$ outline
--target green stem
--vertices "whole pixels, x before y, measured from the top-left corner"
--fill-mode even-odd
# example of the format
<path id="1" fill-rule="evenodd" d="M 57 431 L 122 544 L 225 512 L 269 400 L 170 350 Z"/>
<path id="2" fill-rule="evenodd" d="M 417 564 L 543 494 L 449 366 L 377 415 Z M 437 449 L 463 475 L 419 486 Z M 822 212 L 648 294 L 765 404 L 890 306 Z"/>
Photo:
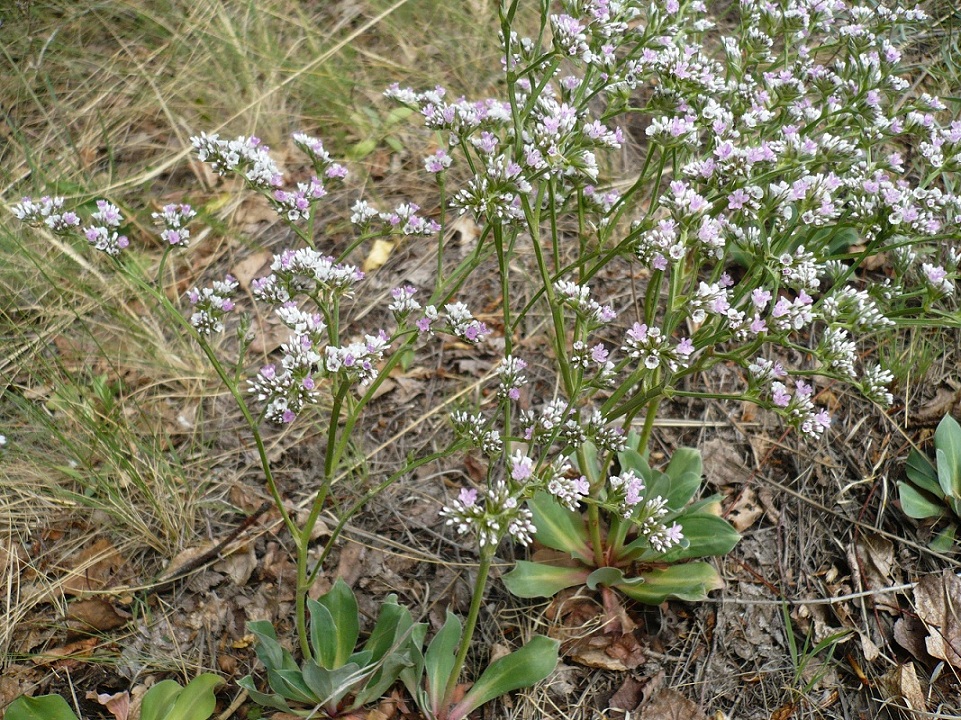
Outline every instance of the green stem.
<path id="1" fill-rule="evenodd" d="M 642 455 L 646 455 L 649 443 L 660 402 L 660 397 L 655 397 L 650 400 L 647 407 L 647 412 L 639 441 L 638 452 Z"/>
<path id="2" fill-rule="evenodd" d="M 603 549 L 603 542 L 601 534 L 599 506 L 596 503 L 592 502 L 588 504 L 587 516 L 587 524 L 592 546 L 595 566 L 599 568 L 606 565 Z"/>
<path id="3" fill-rule="evenodd" d="M 494 546 L 486 546 L 481 548 L 479 565 L 474 585 L 471 602 L 457 654 L 445 690 L 443 706 L 445 712 L 451 706 L 459 677 L 464 665 L 466 658 L 477 623 L 479 612 L 495 550 Z"/>

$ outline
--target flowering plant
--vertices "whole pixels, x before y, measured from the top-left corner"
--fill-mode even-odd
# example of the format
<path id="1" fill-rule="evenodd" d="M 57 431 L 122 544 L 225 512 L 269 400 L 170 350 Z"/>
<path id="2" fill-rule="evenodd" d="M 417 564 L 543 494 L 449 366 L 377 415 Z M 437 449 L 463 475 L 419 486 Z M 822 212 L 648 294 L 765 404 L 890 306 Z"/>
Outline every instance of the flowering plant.
<path id="1" fill-rule="evenodd" d="M 557 560 L 536 562 L 518 561 L 514 569 L 502 578 L 510 591 L 520 597 L 549 597 L 564 588 L 586 584 L 592 590 L 599 586 L 616 588 L 632 599 L 649 604 L 658 604 L 670 597 L 689 601 L 704 600 L 709 592 L 724 585 L 711 563 L 687 560 L 727 554 L 740 539 L 733 527 L 718 515 L 720 498 L 710 497 L 688 504 L 701 487 L 701 454 L 690 448 L 678 448 L 663 472 L 651 468 L 641 454 L 630 448 L 618 453 L 619 475 L 610 475 L 600 497 L 609 525 L 602 529 L 602 547 L 593 547 L 586 516 L 554 501 L 549 492 L 538 492 L 529 502 L 538 542 L 559 553 Z M 602 476 L 595 448 L 588 446 L 585 452 L 587 464 L 585 478 Z"/>
<path id="2" fill-rule="evenodd" d="M 961 517 L 961 426 L 951 415 L 946 415 L 939 424 L 934 435 L 935 463 L 916 449 L 912 449 L 908 457 L 906 467 L 907 481 L 898 481 L 899 497 L 902 509 L 906 515 L 914 519 L 949 518 L 951 522 L 939 532 L 931 546 L 942 552 L 949 552 L 954 546 L 957 530 L 957 519 Z"/>
<path id="3" fill-rule="evenodd" d="M 505 526 L 523 545 L 546 524 L 586 503 L 588 544 L 573 520 L 564 551 L 586 554 L 595 568 L 608 568 L 605 547 L 623 562 L 618 536 L 627 525 L 607 499 L 635 492 L 634 483 L 651 481 L 637 461 L 632 476 L 587 473 L 593 452 L 604 469 L 620 451 L 615 431 L 641 419 L 638 454 L 644 456 L 661 403 L 672 398 L 699 397 L 753 402 L 777 413 L 809 440 L 819 439 L 832 422 L 827 408 L 817 404 L 819 382 L 846 382 L 880 405 L 892 403 L 891 372 L 870 359 L 871 338 L 907 317 L 946 317 L 952 311 L 960 251 L 956 244 L 960 203 L 937 179 L 961 166 L 961 124 L 939 119 L 945 105 L 928 94 L 909 94 L 893 32 L 925 18 L 922 10 L 803 0 L 784 5 L 743 0 L 736 29 L 719 31 L 704 1 L 609 2 L 571 0 L 544 9 L 535 38 L 515 33 L 516 0 L 500 6 L 507 82 L 506 98 L 449 100 L 443 87 L 421 92 L 394 85 L 387 95 L 420 113 L 426 126 L 447 138 L 450 154 L 463 157 L 471 176 L 450 202 L 481 225 L 480 243 L 492 243 L 501 275 L 507 375 L 517 374 L 512 342 L 539 298 L 546 300 L 559 392 L 538 411 L 503 408 L 503 453 L 482 502 L 474 489 L 466 489 L 448 511 L 452 525 L 476 529 L 483 544 Z M 615 122 L 638 114 L 651 120 L 635 140 L 645 152 L 640 172 L 623 191 L 601 186 L 601 162 L 630 138 Z M 596 299 L 588 284 L 626 256 L 641 264 L 646 282 L 633 309 Z M 536 264 L 536 297 L 521 307 L 511 293 L 512 265 L 522 247 L 529 248 Z M 744 381 L 741 389 L 708 393 L 696 379 L 719 365 L 734 368 Z M 921 154 L 910 178 L 898 145 L 915 142 Z M 887 275 L 872 275 L 865 260 L 881 257 L 890 264 Z M 444 166 L 430 159 L 427 169 L 440 174 L 456 170 L 443 149 Z M 616 540 L 608 547 L 602 538 L 603 512 Z M 670 526 L 663 550 L 685 533 Z M 521 396 L 517 386 L 502 391 L 516 402 Z M 539 456 L 522 448 L 539 443 Z"/>

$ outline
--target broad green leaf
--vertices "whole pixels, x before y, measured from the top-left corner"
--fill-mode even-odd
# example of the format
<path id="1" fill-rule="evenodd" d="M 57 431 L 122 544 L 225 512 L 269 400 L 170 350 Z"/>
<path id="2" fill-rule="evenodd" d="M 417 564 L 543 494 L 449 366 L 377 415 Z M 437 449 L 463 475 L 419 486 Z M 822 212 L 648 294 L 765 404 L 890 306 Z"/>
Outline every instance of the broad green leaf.
<path id="1" fill-rule="evenodd" d="M 585 584 L 590 571 L 586 568 L 572 568 L 552 566 L 541 563 L 526 561 L 517 561 L 515 567 L 501 579 L 509 591 L 517 597 L 525 598 L 542 597 L 551 597 L 564 588 Z"/>
<path id="2" fill-rule="evenodd" d="M 692 448 L 681 447 L 676 450 L 672 456 L 670 461 L 664 472 L 670 477 L 673 482 L 678 482 L 686 473 L 694 473 L 699 479 L 703 473 L 702 459 L 699 451 Z"/>
<path id="3" fill-rule="evenodd" d="M 723 582 L 713 566 L 704 562 L 692 562 L 659 569 L 645 571 L 641 573 L 645 583 L 628 586 L 616 586 L 624 594 L 642 603 L 654 605 L 660 604 L 670 597 L 687 601 L 700 601 L 706 599 L 709 592 L 723 587 Z"/>
<path id="4" fill-rule="evenodd" d="M 943 496 L 943 492 L 938 481 L 938 474 L 936 469 L 929 459 L 913 448 L 908 457 L 906 467 L 906 473 L 909 479 L 917 486 L 939 497 Z"/>
<path id="5" fill-rule="evenodd" d="M 212 673 L 205 673 L 195 678 L 187 684 L 180 693 L 170 711 L 163 717 L 169 720 L 208 720 L 215 710 L 216 700 L 214 689 L 224 683 L 223 679 Z"/>
<path id="6" fill-rule="evenodd" d="M 588 577 L 586 583 L 587 587 L 593 590 L 599 585 L 603 585 L 609 587 L 633 586 L 644 582 L 643 577 L 633 577 L 629 578 L 625 577 L 621 569 L 608 566 L 594 570 Z"/>
<path id="7" fill-rule="evenodd" d="M 299 668 L 295 670 L 268 670 L 268 682 L 272 690 L 286 699 L 301 703 L 315 703 L 321 700 L 314 695 L 304 681 L 302 672 Z"/>
<path id="8" fill-rule="evenodd" d="M 320 665 L 314 661 L 305 661 L 302 666 L 302 676 L 305 684 L 320 702 L 333 695 L 334 687 L 334 683 L 331 677 L 333 671 Z"/>
<path id="9" fill-rule="evenodd" d="M 449 715 L 449 720 L 461 720 L 488 701 L 517 689 L 533 686 L 547 677 L 557 665 L 559 641 L 542 636 L 536 636 L 523 647 L 491 663 L 459 703 L 454 707 Z"/>
<path id="10" fill-rule="evenodd" d="M 646 459 L 636 450 L 629 447 L 628 449 L 618 453 L 618 460 L 622 471 L 631 470 L 638 476 L 646 480 L 651 480 L 652 471 Z"/>
<path id="11" fill-rule="evenodd" d="M 586 477 L 589 483 L 594 484 L 599 478 L 601 470 L 596 446 L 592 442 L 588 441 L 581 446 L 584 462 L 578 464 L 579 469 Z"/>
<path id="12" fill-rule="evenodd" d="M 162 720 L 167 717 L 183 689 L 176 681 L 167 679 L 157 683 L 143 696 L 140 720 Z"/>
<path id="13" fill-rule="evenodd" d="M 362 685 L 371 672 L 362 672 L 360 667 L 353 663 L 349 663 L 332 670 L 325 669 L 313 662 L 303 664 L 303 679 L 331 715 L 336 712 L 338 703 L 357 685 Z"/>
<path id="14" fill-rule="evenodd" d="M 425 667 L 427 678 L 427 689 L 429 696 L 431 710 L 438 713 L 442 708 L 446 686 L 453 668 L 456 653 L 461 637 L 462 628 L 460 620 L 453 613 L 448 610 L 446 620 L 442 628 L 433 638 L 425 654 Z"/>
<path id="15" fill-rule="evenodd" d="M 333 618 L 327 607 L 315 600 L 308 598 L 306 602 L 310 617 L 310 642 L 314 657 L 321 666 L 330 669 L 337 667 L 336 659 L 338 650 L 337 637 L 337 629 Z"/>
<path id="16" fill-rule="evenodd" d="M 247 623 L 247 627 L 258 639 L 256 647 L 256 653 L 258 657 L 268 670 L 273 669 L 295 669 L 297 665 L 290 653 L 278 643 L 273 625 L 266 621 L 253 621 Z"/>
<path id="17" fill-rule="evenodd" d="M 945 496 L 949 498 L 954 497 L 961 497 L 961 474 L 956 475 L 953 466 L 953 461 L 945 450 L 938 448 L 936 450 L 936 462 L 938 470 L 938 478 L 939 484 Z"/>
<path id="18" fill-rule="evenodd" d="M 715 515 L 703 513 L 681 515 L 677 521 L 682 528 L 683 537 L 688 543 L 686 547 L 678 547 L 659 557 L 662 562 L 673 562 L 689 559 L 725 555 L 740 541 L 740 534 L 725 520 Z"/>
<path id="19" fill-rule="evenodd" d="M 934 538 L 929 544 L 929 548 L 934 551 L 943 554 L 949 554 L 956 550 L 956 538 L 957 526 L 952 523 L 934 537 Z"/>
<path id="20" fill-rule="evenodd" d="M 412 621 L 409 611 L 396 602 L 396 595 L 390 595 L 381 606 L 377 621 L 367 641 L 363 647 L 370 652 L 372 661 L 377 661 L 390 651 L 412 625 Z"/>
<path id="21" fill-rule="evenodd" d="M 396 681 L 403 670 L 413 665 L 409 652 L 395 652 L 386 656 L 378 672 L 373 675 L 362 690 L 358 691 L 352 708 L 357 708 L 380 699 Z"/>
<path id="22" fill-rule="evenodd" d="M 932 517 L 939 517 L 945 514 L 945 509 L 943 505 L 933 502 L 907 482 L 900 481 L 897 483 L 899 490 L 899 494 L 902 510 L 907 516 L 916 519 L 924 519 Z"/>
<path id="23" fill-rule="evenodd" d="M 537 529 L 536 538 L 540 543 L 553 549 L 568 553 L 573 556 L 590 563 L 591 551 L 584 519 L 579 513 L 574 512 L 563 506 L 551 495 L 545 492 L 538 492 L 527 502 L 533 515 L 533 523 Z"/>
<path id="24" fill-rule="evenodd" d="M 64 698 L 58 695 L 46 695 L 35 697 L 20 696 L 7 707 L 4 717 L 8 720 L 77 720 L 77 718 Z"/>
<path id="25" fill-rule="evenodd" d="M 425 662 L 422 648 L 427 632 L 427 623 L 417 623 L 410 630 L 410 642 L 408 646 L 412 663 L 401 671 L 400 679 L 410 694 L 416 698 L 421 691 L 421 679 L 424 673 L 424 666 Z"/>
<path id="26" fill-rule="evenodd" d="M 237 681 L 238 685 L 247 691 L 251 700 L 262 707 L 266 707 L 276 709 L 288 713 L 294 713 L 284 699 L 279 695 L 274 694 L 268 695 L 258 691 L 252 678 L 249 675 L 242 678 Z"/>
<path id="27" fill-rule="evenodd" d="M 950 497 L 961 498 L 961 427 L 950 415 L 946 415 L 939 424 L 935 434 L 935 446 L 937 450 L 937 466 L 939 482 L 946 495 Z"/>
<path id="28" fill-rule="evenodd" d="M 333 667 L 338 667 L 346 663 L 349 657 L 353 652 L 359 636 L 359 613 L 356 599 L 350 587 L 339 577 L 327 593 L 318 598 L 318 602 L 327 608 L 333 619 L 335 630 L 335 654 Z"/>
<path id="29" fill-rule="evenodd" d="M 681 510 L 695 495 L 701 484 L 701 477 L 700 473 L 688 472 L 683 474 L 676 478 L 672 478 L 670 489 L 666 497 L 667 503 L 667 507 L 673 510 Z"/>

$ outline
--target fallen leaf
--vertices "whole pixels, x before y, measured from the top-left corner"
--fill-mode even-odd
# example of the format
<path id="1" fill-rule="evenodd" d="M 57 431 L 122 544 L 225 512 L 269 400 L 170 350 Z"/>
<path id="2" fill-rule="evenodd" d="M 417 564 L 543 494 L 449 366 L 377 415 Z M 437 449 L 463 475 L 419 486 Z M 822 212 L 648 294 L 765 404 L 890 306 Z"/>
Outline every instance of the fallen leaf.
<path id="1" fill-rule="evenodd" d="M 704 473 L 708 483 L 721 488 L 742 483 L 750 477 L 751 471 L 744 462 L 741 456 L 730 442 L 718 438 L 707 441 L 703 446 L 702 451 Z"/>
<path id="2" fill-rule="evenodd" d="M 273 253 L 267 250 L 262 250 L 251 255 L 233 266 L 230 272 L 245 291 L 250 291 L 250 284 L 253 279 L 262 275 L 268 274 L 269 266 L 272 261 Z"/>
<path id="3" fill-rule="evenodd" d="M 91 598 L 70 603 L 68 607 L 67 618 L 80 624 L 85 632 L 94 631 L 108 631 L 124 625 L 128 621 L 128 617 L 118 612 L 112 604 L 103 598 Z"/>
<path id="4" fill-rule="evenodd" d="M 615 693 L 611 697 L 608 703 L 610 709 L 622 711 L 628 714 L 634 713 L 642 702 L 644 683 L 628 675 Z"/>
<path id="5" fill-rule="evenodd" d="M 114 694 L 99 694 L 93 691 L 86 693 L 86 699 L 95 701 L 106 708 L 117 720 L 127 720 L 130 713 L 130 694 L 126 691 Z"/>
<path id="6" fill-rule="evenodd" d="M 695 703 L 685 697 L 677 691 L 665 688 L 658 691 L 641 711 L 640 720 L 707 720 L 706 716 Z"/>
<path id="7" fill-rule="evenodd" d="M 388 240 L 378 239 L 373 243 L 369 252 L 362 265 L 362 269 L 365 273 L 369 273 L 378 269 L 386 263 L 395 247 L 394 243 Z"/>
<path id="8" fill-rule="evenodd" d="M 911 710 L 926 711 L 927 707 L 926 697 L 916 673 L 913 663 L 902 664 L 892 669 L 880 678 L 881 686 L 893 697 L 902 699 Z"/>
<path id="9" fill-rule="evenodd" d="M 70 569 L 62 585 L 63 592 L 68 595 L 81 596 L 94 591 L 104 590 L 110 586 L 123 563 L 123 558 L 110 541 L 106 539 L 99 539 L 69 559 Z"/>
<path id="10" fill-rule="evenodd" d="M 246 585 L 257 566 L 258 562 L 253 545 L 248 543 L 246 552 L 236 552 L 216 563 L 212 568 L 227 575 L 238 588 Z"/>
<path id="11" fill-rule="evenodd" d="M 877 590 L 893 584 L 892 570 L 894 566 L 894 546 L 891 541 L 883 537 L 862 532 L 848 552 L 849 560 L 853 557 L 855 564 L 852 569 L 856 583 L 866 590 Z M 900 608 L 893 592 L 885 594 L 881 593 L 870 596 L 874 605 L 893 614 L 900 614 Z"/>
<path id="12" fill-rule="evenodd" d="M 942 386 L 937 389 L 935 397 L 925 403 L 911 415 L 911 426 L 921 425 L 936 424 L 946 415 L 953 412 L 961 401 L 961 390 Z"/>
<path id="13" fill-rule="evenodd" d="M 752 488 L 746 486 L 739 495 L 737 500 L 727 513 L 726 518 L 738 532 L 742 533 L 752 526 L 760 517 L 764 515 L 764 509 L 757 503 L 755 494 Z"/>
<path id="14" fill-rule="evenodd" d="M 896 642 L 911 653 L 915 658 L 923 663 L 927 663 L 930 659 L 930 655 L 927 651 L 925 641 L 927 634 L 925 626 L 918 618 L 912 615 L 906 615 L 896 621 L 893 630 L 893 635 Z"/>
<path id="15" fill-rule="evenodd" d="M 961 579 L 956 576 L 953 571 L 945 569 L 940 575 L 927 575 L 921 578 L 914 590 L 914 597 L 918 617 L 925 624 L 928 634 L 925 643 L 926 649 L 932 656 L 944 660 L 956 668 L 961 667 L 961 600 Z"/>
<path id="16" fill-rule="evenodd" d="M 32 660 L 37 666 L 47 666 L 58 662 L 66 658 L 72 658 L 89 657 L 99 642 L 98 638 L 88 638 L 77 642 L 69 643 L 63 646 L 44 651 Z"/>

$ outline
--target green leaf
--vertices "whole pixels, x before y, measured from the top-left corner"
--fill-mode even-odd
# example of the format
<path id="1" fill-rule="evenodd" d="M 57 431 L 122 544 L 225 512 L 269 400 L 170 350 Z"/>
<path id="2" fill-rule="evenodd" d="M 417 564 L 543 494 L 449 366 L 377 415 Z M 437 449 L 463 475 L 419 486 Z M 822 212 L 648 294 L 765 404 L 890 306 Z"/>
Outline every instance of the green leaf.
<path id="1" fill-rule="evenodd" d="M 666 496 L 667 503 L 667 507 L 673 510 L 681 510 L 692 499 L 701 485 L 701 474 L 693 472 L 683 473 L 679 478 L 672 478 L 670 488 Z"/>
<path id="2" fill-rule="evenodd" d="M 626 595 L 642 603 L 654 605 L 660 604 L 670 597 L 687 601 L 700 601 L 706 599 L 709 592 L 723 587 L 723 582 L 713 566 L 704 562 L 692 562 L 661 569 L 655 569 L 642 572 L 644 583 L 633 585 L 618 585 L 617 588 Z"/>
<path id="3" fill-rule="evenodd" d="M 286 699 L 301 703 L 315 703 L 322 699 L 315 696 L 305 682 L 300 668 L 293 670 L 268 670 L 268 682 L 272 690 Z"/>
<path id="4" fill-rule="evenodd" d="M 247 691 L 251 700 L 262 707 L 266 707 L 276 709 L 288 713 L 294 713 L 284 699 L 280 696 L 275 694 L 268 695 L 258 691 L 252 678 L 249 675 L 242 678 L 237 681 L 238 685 Z"/>
<path id="5" fill-rule="evenodd" d="M 956 536 L 957 526 L 952 523 L 934 537 L 929 544 L 929 548 L 934 551 L 943 554 L 953 553 L 956 548 Z"/>
<path id="6" fill-rule="evenodd" d="M 216 705 L 215 688 L 224 684 L 223 678 L 211 673 L 205 673 L 193 679 L 179 694 L 173 706 L 167 714 L 162 716 L 162 720 L 208 720 L 215 710 Z M 144 703 L 148 700 L 145 694 Z M 142 713 L 141 718 L 145 718 Z"/>
<path id="7" fill-rule="evenodd" d="M 637 476 L 647 480 L 651 479 L 652 471 L 646 459 L 636 450 L 629 447 L 628 449 L 618 453 L 618 461 L 621 468 L 621 472 L 628 470 L 632 470 Z"/>
<path id="8" fill-rule="evenodd" d="M 916 519 L 924 519 L 932 517 L 939 517 L 945 514 L 945 507 L 940 504 L 933 502 L 907 482 L 900 481 L 897 483 L 899 490 L 899 494 L 902 510 L 907 516 Z"/>
<path id="9" fill-rule="evenodd" d="M 427 677 L 427 690 L 429 695 L 430 707 L 436 715 L 442 708 L 446 686 L 453 668 L 456 653 L 461 637 L 462 628 L 460 620 L 448 609 L 445 623 L 432 640 L 425 654 L 425 666 Z"/>
<path id="10" fill-rule="evenodd" d="M 584 463 L 578 462 L 578 468 L 586 477 L 589 483 L 596 483 L 600 476 L 601 470 L 600 463 L 598 459 L 597 447 L 591 442 L 587 441 L 581 445 Z"/>
<path id="11" fill-rule="evenodd" d="M 356 599 L 351 588 L 339 577 L 328 592 L 318 598 L 318 602 L 328 609 L 333 620 L 335 631 L 334 635 L 335 653 L 331 667 L 339 667 L 345 663 L 353 652 L 359 636 L 359 613 Z"/>
<path id="12" fill-rule="evenodd" d="M 337 629 L 330 611 L 318 601 L 308 598 L 306 602 L 310 617 L 310 642 L 314 657 L 321 666 L 332 669 L 337 666 L 336 662 L 337 650 Z"/>
<path id="13" fill-rule="evenodd" d="M 587 530 L 582 516 L 561 505 L 553 496 L 543 491 L 537 493 L 527 502 L 533 515 L 533 523 L 537 529 L 536 538 L 543 545 L 569 554 L 586 562 L 591 562 L 591 550 L 588 540 Z"/>
<path id="14" fill-rule="evenodd" d="M 370 673 L 361 672 L 361 668 L 355 664 L 348 663 L 331 670 L 322 667 L 314 662 L 304 663 L 303 672 L 303 679 L 320 703 L 324 705 L 330 714 L 335 713 L 338 705 L 345 695 L 349 693 L 358 684 L 362 685 Z"/>
<path id="15" fill-rule="evenodd" d="M 546 678 L 557 666 L 559 641 L 542 636 L 536 636 L 523 647 L 491 663 L 459 703 L 455 705 L 448 717 L 451 720 L 461 720 L 479 707 L 491 700 L 514 690 L 532 686 Z"/>
<path id="16" fill-rule="evenodd" d="M 633 586 L 644 582 L 643 577 L 625 577 L 621 569 L 608 566 L 596 569 L 587 579 L 586 584 L 590 590 L 595 590 L 598 585 L 603 585 L 609 587 L 614 587 Z"/>
<path id="17" fill-rule="evenodd" d="M 427 623 L 417 623 L 410 629 L 410 642 L 408 646 L 411 659 L 411 665 L 403 669 L 400 674 L 400 679 L 412 697 L 416 699 L 422 695 L 421 679 L 424 673 L 425 658 L 421 649 L 427 633 Z M 417 700 L 420 707 L 425 704 Z"/>
<path id="18" fill-rule="evenodd" d="M 247 623 L 247 627 L 258 639 L 256 650 L 257 656 L 268 670 L 295 669 L 297 665 L 290 653 L 277 642 L 275 631 L 271 623 L 264 621 L 253 621 Z"/>
<path id="19" fill-rule="evenodd" d="M 412 625 L 412 619 L 408 610 L 397 603 L 395 595 L 390 595 L 381 606 L 376 623 L 364 646 L 365 650 L 371 651 L 371 661 L 378 661 L 394 647 L 401 637 Z"/>
<path id="20" fill-rule="evenodd" d="M 689 545 L 676 548 L 658 557 L 659 561 L 672 562 L 689 559 L 725 555 L 737 544 L 741 536 L 726 520 L 714 514 L 684 514 L 676 520 L 682 528 L 683 537 Z"/>
<path id="21" fill-rule="evenodd" d="M 509 591 L 517 597 L 525 598 L 542 597 L 550 597 L 565 588 L 585 584 L 590 572 L 588 568 L 573 568 L 552 566 L 541 563 L 526 561 L 518 561 L 513 569 L 501 578 Z"/>
<path id="22" fill-rule="evenodd" d="M 927 457 L 912 448 L 907 460 L 906 471 L 907 476 L 914 484 L 940 498 L 944 495 L 939 483 L 937 470 Z"/>
<path id="23" fill-rule="evenodd" d="M 167 717 L 183 689 L 176 681 L 167 679 L 157 683 L 144 695 L 141 712 L 141 720 L 162 720 Z"/>
<path id="24" fill-rule="evenodd" d="M 935 434 L 935 446 L 937 450 L 937 466 L 939 482 L 946 495 L 950 497 L 961 498 L 961 427 L 950 415 L 946 415 L 939 424 Z"/>
<path id="25" fill-rule="evenodd" d="M 957 487 L 961 476 L 955 476 L 951 458 L 945 450 L 938 448 L 936 451 L 936 462 L 938 470 L 938 476 L 939 484 L 946 498 L 957 497 L 961 497 L 961 488 Z"/>
<path id="26" fill-rule="evenodd" d="M 702 459 L 700 452 L 696 449 L 683 447 L 677 449 L 672 456 L 670 461 L 664 472 L 670 477 L 673 482 L 678 482 L 686 473 L 694 473 L 699 479 L 703 473 Z"/>
<path id="27" fill-rule="evenodd" d="M 20 696 L 7 707 L 4 717 L 8 720 L 77 720 L 77 718 L 64 698 L 58 695 L 46 695 L 35 697 Z"/>

